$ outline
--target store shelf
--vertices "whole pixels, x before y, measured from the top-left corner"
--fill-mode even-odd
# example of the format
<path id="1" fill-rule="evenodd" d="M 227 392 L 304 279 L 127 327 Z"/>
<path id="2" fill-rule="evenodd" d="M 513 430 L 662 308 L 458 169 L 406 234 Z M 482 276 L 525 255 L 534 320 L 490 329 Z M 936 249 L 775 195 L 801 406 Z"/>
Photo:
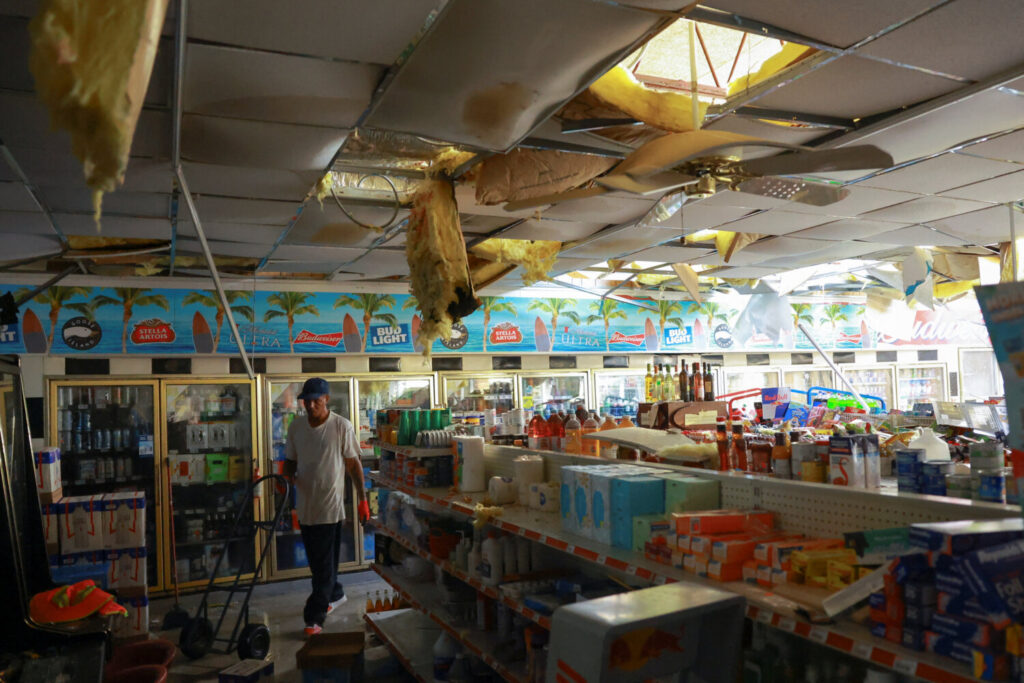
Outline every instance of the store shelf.
<path id="1" fill-rule="evenodd" d="M 608 546 L 562 530 L 558 513 L 542 513 L 525 509 L 520 506 L 506 506 L 501 516 L 490 519 L 492 525 L 507 532 L 517 534 L 560 551 L 658 585 L 675 582 L 684 582 L 713 587 L 744 596 L 748 600 L 747 616 L 797 636 L 894 670 L 935 683 L 958 683 L 974 680 L 967 666 L 948 658 L 931 655 L 893 644 L 872 636 L 867 628 L 847 620 L 825 627 L 812 624 L 802 616 L 807 606 L 752 584 L 737 582 L 725 583 L 703 578 L 673 567 L 648 560 L 638 553 Z M 476 503 L 482 498 L 482 494 L 451 494 L 445 489 L 413 489 L 376 477 L 377 483 L 471 517 Z M 826 495 L 842 492 L 844 487 L 810 484 Z M 754 488 L 763 488 L 771 479 L 763 477 L 764 481 L 753 480 Z M 862 491 L 862 495 L 885 496 L 892 500 L 893 494 Z M 751 483 L 750 475 L 731 475 L 723 472 L 721 476 L 741 478 Z M 1012 514 L 1006 506 L 999 506 L 1001 513 Z M 800 486 L 803 482 L 778 482 Z M 692 470 L 696 474 L 705 474 L 704 470 Z"/>
<path id="2" fill-rule="evenodd" d="M 371 567 L 378 574 L 413 607 L 426 615 L 453 638 L 482 660 L 505 680 L 514 683 L 528 683 L 525 667 L 524 663 L 507 664 L 493 655 L 501 640 L 495 632 L 480 631 L 465 624 L 456 626 L 441 601 L 431 582 L 418 584 L 398 575 L 390 568 L 375 564 Z"/>
<path id="3" fill-rule="evenodd" d="M 441 567 L 444 571 L 489 597 L 496 600 L 500 600 L 505 606 L 524 617 L 546 629 L 551 630 L 551 619 L 510 598 L 503 596 L 501 591 L 494 587 L 486 585 L 480 581 L 471 577 L 447 561 L 437 557 L 424 550 L 417 547 L 409 540 L 374 520 L 374 528 L 375 532 L 389 538 L 398 543 L 404 548 L 437 566 Z"/>
<path id="4" fill-rule="evenodd" d="M 364 619 L 368 626 L 414 678 L 421 683 L 433 683 L 433 645 L 441 630 L 426 616 L 420 612 L 412 609 L 402 609 L 383 612 L 365 614 Z"/>
<path id="5" fill-rule="evenodd" d="M 419 447 L 404 445 L 399 445 L 383 443 L 379 443 L 380 448 L 407 457 L 430 457 L 452 455 L 452 450 L 451 446 L 433 448 Z"/>

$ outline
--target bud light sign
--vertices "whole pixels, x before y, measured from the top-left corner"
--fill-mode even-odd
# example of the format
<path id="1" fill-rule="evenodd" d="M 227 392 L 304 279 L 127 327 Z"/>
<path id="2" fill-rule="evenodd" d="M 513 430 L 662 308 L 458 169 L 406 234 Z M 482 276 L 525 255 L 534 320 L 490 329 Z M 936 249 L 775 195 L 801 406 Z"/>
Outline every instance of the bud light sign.
<path id="1" fill-rule="evenodd" d="M 686 326 L 681 328 L 677 327 L 670 327 L 665 329 L 665 336 L 664 341 L 666 345 L 693 344 L 692 326 Z"/>
<path id="2" fill-rule="evenodd" d="M 404 323 L 396 326 L 384 325 L 375 325 L 371 326 L 371 337 L 370 344 L 375 347 L 399 345 L 406 345 L 410 343 L 410 336 L 409 325 Z"/>

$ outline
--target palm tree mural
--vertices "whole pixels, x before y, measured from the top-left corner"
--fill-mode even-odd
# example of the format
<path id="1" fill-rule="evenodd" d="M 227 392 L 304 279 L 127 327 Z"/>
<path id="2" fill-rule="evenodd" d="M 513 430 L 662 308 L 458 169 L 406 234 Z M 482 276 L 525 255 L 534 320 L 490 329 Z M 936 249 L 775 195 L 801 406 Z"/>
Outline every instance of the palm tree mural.
<path id="1" fill-rule="evenodd" d="M 664 340 L 664 329 L 667 323 L 672 323 L 681 329 L 686 326 L 682 318 L 678 317 L 683 314 L 683 303 L 679 301 L 665 300 L 658 300 L 657 305 L 659 324 L 659 340 Z"/>
<path id="2" fill-rule="evenodd" d="M 557 298 L 546 298 L 542 299 L 535 299 L 528 305 L 528 310 L 537 310 L 551 315 L 551 338 L 554 339 L 557 332 L 557 325 L 559 317 L 562 316 L 568 319 L 572 322 L 577 325 L 581 324 L 581 317 L 576 311 L 572 310 L 575 301 L 571 299 Z"/>
<path id="3" fill-rule="evenodd" d="M 484 320 L 483 351 L 487 352 L 487 341 L 489 334 L 489 328 L 490 318 L 492 313 L 506 312 L 517 316 L 517 311 L 513 303 L 507 301 L 503 301 L 500 297 L 480 297 L 482 304 L 481 308 L 483 312 Z"/>
<path id="4" fill-rule="evenodd" d="M 94 299 L 83 302 L 78 302 L 66 304 L 66 308 L 74 311 L 88 320 L 95 322 L 96 318 L 96 311 L 100 306 Z"/>
<path id="5" fill-rule="evenodd" d="M 589 324 L 603 319 L 605 332 L 606 350 L 610 347 L 609 334 L 610 321 L 616 319 L 626 319 L 627 315 L 624 311 L 618 310 L 619 302 L 612 299 L 605 299 L 591 302 L 589 308 L 595 312 L 586 318 L 586 323 Z"/>
<path id="6" fill-rule="evenodd" d="M 363 311 L 363 322 L 362 351 L 366 351 L 367 342 L 370 325 L 373 320 L 380 320 L 393 327 L 398 327 L 397 317 L 390 313 L 378 313 L 381 308 L 392 309 L 395 303 L 394 296 L 387 294 L 370 294 L 361 294 L 356 297 L 349 295 L 340 296 L 335 302 L 333 308 L 336 309 L 347 306 Z"/>
<path id="7" fill-rule="evenodd" d="M 405 310 L 414 309 L 418 307 L 418 299 L 414 296 L 409 296 L 400 309 Z"/>
<path id="8" fill-rule="evenodd" d="M 114 288 L 115 296 L 101 295 L 94 297 L 93 301 L 97 307 L 108 306 L 121 306 L 123 311 L 122 322 L 122 353 L 127 353 L 128 325 L 131 319 L 134 306 L 157 306 L 165 311 L 169 311 L 169 304 L 167 298 L 161 294 L 148 294 L 151 290 L 147 288 Z"/>
<path id="9" fill-rule="evenodd" d="M 706 300 L 703 304 L 691 303 L 688 309 L 688 313 L 704 316 L 707 320 L 708 335 L 710 335 L 716 319 L 724 323 L 729 321 L 728 315 L 724 313 L 718 303 Z"/>
<path id="10" fill-rule="evenodd" d="M 77 296 L 87 296 L 91 293 L 92 287 L 68 286 L 52 286 L 33 297 L 32 302 L 50 307 L 49 314 L 50 328 L 47 340 L 47 349 L 52 348 L 56 325 L 61 311 L 65 307 L 71 308 L 69 300 Z M 19 299 L 31 290 L 27 288 L 20 288 L 15 295 Z"/>
<path id="11" fill-rule="evenodd" d="M 824 317 L 819 320 L 823 323 L 829 322 L 834 331 L 836 328 L 838 323 L 848 321 L 848 318 L 846 314 L 843 310 L 843 304 L 828 304 L 823 310 Z"/>
<path id="12" fill-rule="evenodd" d="M 306 303 L 313 293 L 305 292 L 289 292 L 277 292 L 267 297 L 267 305 L 274 307 L 265 312 L 263 318 L 264 322 L 281 317 L 286 318 L 290 351 L 294 352 L 294 343 L 293 328 L 295 316 L 309 314 L 319 317 L 319 310 L 315 305 Z"/>
<path id="13" fill-rule="evenodd" d="M 187 294 L 182 301 L 184 305 L 196 304 L 215 309 L 216 331 L 214 337 L 214 349 L 219 348 L 219 339 L 225 315 L 225 310 L 218 295 L 215 291 L 194 291 Z M 225 290 L 225 296 L 233 313 L 237 313 L 250 322 L 254 321 L 254 312 L 252 306 L 248 303 L 235 305 L 236 301 L 251 302 L 252 292 L 236 290 Z"/>
<path id="14" fill-rule="evenodd" d="M 812 325 L 814 324 L 814 319 L 811 310 L 811 304 L 805 303 L 798 303 L 794 304 L 790 304 L 793 312 L 794 326 L 798 326 L 802 323 L 806 323 Z"/>

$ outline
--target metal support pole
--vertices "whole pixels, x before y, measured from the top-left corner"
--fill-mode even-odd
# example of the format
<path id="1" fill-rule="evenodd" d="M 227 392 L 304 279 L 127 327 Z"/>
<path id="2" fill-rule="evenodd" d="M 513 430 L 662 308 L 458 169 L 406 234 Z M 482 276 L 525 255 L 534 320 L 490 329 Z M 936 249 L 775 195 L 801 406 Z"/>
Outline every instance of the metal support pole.
<path id="1" fill-rule="evenodd" d="M 175 171 L 180 190 L 188 208 L 202 250 L 208 264 L 209 270 L 236 343 L 245 368 L 250 380 L 255 379 L 255 375 L 228 301 L 219 276 L 212 253 L 210 249 L 181 166 L 177 164 Z"/>
<path id="2" fill-rule="evenodd" d="M 850 391 L 858 401 L 866 410 L 870 410 L 870 406 L 867 402 L 845 376 L 840 369 L 824 351 L 810 332 L 803 323 L 798 323 L 797 328 L 803 332 L 813 346 L 837 375 L 842 382 Z"/>
<path id="3" fill-rule="evenodd" d="M 689 49 L 691 92 L 691 106 L 693 130 L 700 130 L 700 119 L 698 97 L 698 74 L 696 60 L 696 23 L 693 21 L 689 21 Z"/>
<path id="4" fill-rule="evenodd" d="M 1011 259 L 1013 272 L 1012 277 L 1015 283 L 1018 279 L 1018 255 L 1015 225 L 1015 219 L 1013 202 L 1008 203 L 1011 243 L 1010 241 Z"/>
<path id="5" fill-rule="evenodd" d="M 62 271 L 46 282 L 23 295 L 16 301 L 15 305 L 19 307 L 23 304 L 49 288 L 79 269 L 77 262 L 75 265 L 70 265 Z"/>

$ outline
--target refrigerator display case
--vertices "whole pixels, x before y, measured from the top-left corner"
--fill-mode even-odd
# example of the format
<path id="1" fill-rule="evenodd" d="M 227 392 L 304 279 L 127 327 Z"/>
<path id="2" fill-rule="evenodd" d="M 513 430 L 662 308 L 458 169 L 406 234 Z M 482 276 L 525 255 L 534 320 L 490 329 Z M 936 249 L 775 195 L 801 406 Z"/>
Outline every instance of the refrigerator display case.
<path id="1" fill-rule="evenodd" d="M 760 389 L 780 386 L 780 374 L 779 369 L 750 367 L 744 368 L 726 368 L 722 369 L 724 381 L 715 392 L 717 397 L 747 390 Z M 754 410 L 754 404 L 761 401 L 759 396 L 737 399 L 733 404 L 733 408 L 741 409 L 752 414 Z"/>
<path id="2" fill-rule="evenodd" d="M 439 404 L 451 408 L 453 421 L 458 421 L 461 416 L 467 413 L 477 414 L 483 411 L 493 409 L 498 416 L 516 407 L 515 378 L 511 375 L 479 374 L 441 374 L 440 379 L 440 397 Z"/>
<path id="3" fill-rule="evenodd" d="M 960 396 L 962 400 L 970 401 L 988 400 L 992 398 L 1004 395 L 1004 384 L 993 349 L 987 348 L 980 348 L 960 349 L 959 354 L 960 378 Z"/>
<path id="4" fill-rule="evenodd" d="M 283 463 L 286 458 L 286 439 L 291 422 L 295 419 L 306 419 L 305 407 L 298 399 L 305 377 L 268 377 L 264 394 L 269 408 L 269 416 L 263 420 L 267 443 L 271 446 L 266 450 L 269 460 L 267 472 L 283 474 Z M 299 521 L 295 513 L 296 495 L 294 488 L 289 488 L 287 493 L 276 489 L 269 503 L 269 509 L 275 509 L 282 495 L 289 495 L 286 512 L 273 536 L 271 579 L 299 578 L 309 576 L 308 563 L 299 528 Z M 349 503 L 346 521 L 342 529 L 342 542 L 338 569 L 349 569 L 360 561 L 358 549 L 361 545 L 354 495 L 350 489 L 346 498 Z M 353 403 L 351 379 L 326 376 L 330 391 L 329 404 L 332 411 L 350 420 Z"/>
<path id="5" fill-rule="evenodd" d="M 600 410 L 601 414 L 609 414 L 617 419 L 627 415 L 632 418 L 636 416 L 639 404 L 645 401 L 645 370 L 636 369 L 634 370 L 601 370 L 593 372 L 593 383 L 596 408 Z"/>
<path id="6" fill-rule="evenodd" d="M 543 410 L 548 406 L 551 410 L 570 409 L 582 403 L 589 409 L 595 408 L 588 401 L 588 374 L 584 372 L 565 372 L 550 371 L 542 373 L 519 373 L 518 377 L 521 405 L 524 410 Z"/>
<path id="7" fill-rule="evenodd" d="M 881 398 L 885 401 L 887 410 L 891 410 L 896 407 L 894 402 L 895 392 L 894 366 L 845 366 L 841 368 L 844 375 L 861 395 L 865 394 Z M 849 388 L 836 377 L 834 388 L 842 390 Z"/>
<path id="8" fill-rule="evenodd" d="M 259 500 L 254 496 L 252 509 L 238 510 L 254 477 L 254 445 L 256 441 L 255 382 L 232 379 L 190 379 L 162 381 L 165 446 L 169 467 L 172 515 L 169 523 L 174 524 L 177 579 L 181 587 L 199 586 L 208 581 L 226 542 L 227 555 L 220 564 L 218 579 L 227 580 L 237 574 L 251 574 L 254 566 L 256 536 L 252 524 L 259 513 Z M 242 521 L 232 536 L 232 528 L 239 513 Z"/>
<path id="9" fill-rule="evenodd" d="M 369 459 L 374 457 L 373 439 L 377 438 L 376 425 L 376 411 L 388 409 L 428 409 L 433 407 L 435 388 L 435 375 L 381 375 L 356 376 L 355 381 L 355 398 L 356 414 L 355 424 L 363 457 Z"/>
<path id="10" fill-rule="evenodd" d="M 806 392 L 810 387 L 817 387 L 836 388 L 834 375 L 831 369 L 826 367 L 809 367 L 791 367 L 782 369 L 782 386 L 792 389 Z M 802 395 L 799 400 L 803 401 Z"/>
<path id="11" fill-rule="evenodd" d="M 61 475 L 64 496 L 99 495 L 124 491 L 144 491 L 146 500 L 147 583 L 152 590 L 162 589 L 158 536 L 162 523 L 160 508 L 166 488 L 157 464 L 155 444 L 158 439 L 155 409 L 158 385 L 156 381 L 117 380 L 108 377 L 101 380 L 50 380 L 48 388 L 49 406 L 49 443 L 61 449 Z"/>
<path id="12" fill-rule="evenodd" d="M 946 382 L 946 364 L 920 364 L 922 365 L 904 366 L 898 366 L 898 409 L 907 411 L 912 410 L 916 403 L 928 403 L 934 401 L 943 401 L 947 399 Z"/>

